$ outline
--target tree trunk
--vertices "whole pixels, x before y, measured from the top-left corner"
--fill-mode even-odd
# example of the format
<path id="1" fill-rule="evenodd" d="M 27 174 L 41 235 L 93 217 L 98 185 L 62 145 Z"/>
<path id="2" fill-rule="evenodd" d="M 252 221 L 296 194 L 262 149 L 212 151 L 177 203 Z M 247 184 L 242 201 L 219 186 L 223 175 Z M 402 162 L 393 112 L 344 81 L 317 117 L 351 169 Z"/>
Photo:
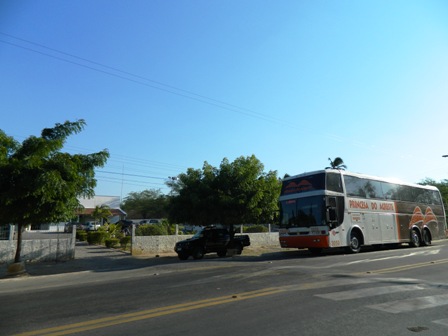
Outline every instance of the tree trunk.
<path id="1" fill-rule="evenodd" d="M 15 257 L 14 261 L 15 263 L 19 263 L 21 259 L 21 251 L 22 239 L 22 235 L 23 225 L 19 223 L 18 225 L 17 240 L 17 245 Z"/>

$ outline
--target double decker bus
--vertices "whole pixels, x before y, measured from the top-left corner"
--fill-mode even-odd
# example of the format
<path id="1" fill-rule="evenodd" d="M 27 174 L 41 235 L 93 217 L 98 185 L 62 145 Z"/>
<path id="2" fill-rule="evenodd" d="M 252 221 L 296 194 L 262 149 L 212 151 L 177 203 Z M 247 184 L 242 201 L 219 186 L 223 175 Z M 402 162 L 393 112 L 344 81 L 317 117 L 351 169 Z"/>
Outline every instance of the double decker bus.
<path id="1" fill-rule="evenodd" d="M 414 247 L 430 245 L 432 240 L 446 238 L 446 220 L 444 206 L 440 193 L 436 187 L 401 182 L 334 169 L 327 169 L 319 171 L 311 172 L 285 178 L 282 183 L 281 194 L 279 200 L 279 240 L 282 248 L 307 248 L 313 253 L 318 253 L 327 248 L 345 247 L 351 253 L 359 252 L 362 246 L 407 243 Z"/>

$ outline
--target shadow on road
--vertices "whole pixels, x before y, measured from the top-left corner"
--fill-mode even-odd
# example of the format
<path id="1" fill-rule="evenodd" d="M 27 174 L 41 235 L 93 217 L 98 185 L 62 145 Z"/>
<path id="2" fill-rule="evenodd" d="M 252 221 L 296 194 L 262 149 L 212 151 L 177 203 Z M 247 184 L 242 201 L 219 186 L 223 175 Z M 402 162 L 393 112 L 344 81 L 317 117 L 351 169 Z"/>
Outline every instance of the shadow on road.
<path id="1" fill-rule="evenodd" d="M 108 272 L 124 270 L 130 270 L 157 266 L 177 264 L 181 267 L 183 266 L 187 268 L 193 264 L 206 267 L 210 262 L 219 263 L 225 263 L 236 262 L 240 263 L 255 262 L 264 262 L 295 259 L 323 258 L 328 256 L 346 254 L 345 250 L 341 249 L 327 250 L 318 255 L 313 255 L 306 249 L 301 250 L 295 249 L 269 248 L 263 248 L 259 249 L 251 248 L 245 249 L 241 255 L 220 258 L 214 253 L 205 255 L 203 259 L 199 260 L 195 260 L 190 257 L 188 260 L 179 260 L 174 252 L 170 254 L 163 254 L 158 257 L 154 256 L 142 257 L 135 257 L 124 251 L 116 249 L 110 249 L 103 246 L 89 245 L 85 242 L 77 242 L 75 253 L 75 259 L 66 261 L 50 262 L 38 262 L 26 264 L 26 269 L 29 276 L 39 276 L 71 273 L 80 272 Z M 395 249 L 399 248 L 406 249 L 406 245 L 400 247 L 396 246 L 374 247 L 364 248 L 361 253 L 379 250 Z M 0 273 L 0 278 L 6 277 L 6 265 L 2 265 Z"/>

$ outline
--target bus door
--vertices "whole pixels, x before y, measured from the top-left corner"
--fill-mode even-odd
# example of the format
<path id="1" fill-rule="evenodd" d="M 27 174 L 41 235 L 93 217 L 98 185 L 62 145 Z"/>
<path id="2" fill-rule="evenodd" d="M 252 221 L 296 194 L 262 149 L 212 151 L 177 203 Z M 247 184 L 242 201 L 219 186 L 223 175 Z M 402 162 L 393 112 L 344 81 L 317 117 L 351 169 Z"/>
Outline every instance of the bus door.
<path id="1" fill-rule="evenodd" d="M 337 197 L 331 196 L 327 198 L 326 209 L 327 222 L 329 227 L 329 241 L 330 247 L 341 247 L 345 242 L 344 236 L 343 234 L 344 230 L 341 225 L 343 221 L 344 217 L 344 205 L 343 198 L 339 201 Z"/>

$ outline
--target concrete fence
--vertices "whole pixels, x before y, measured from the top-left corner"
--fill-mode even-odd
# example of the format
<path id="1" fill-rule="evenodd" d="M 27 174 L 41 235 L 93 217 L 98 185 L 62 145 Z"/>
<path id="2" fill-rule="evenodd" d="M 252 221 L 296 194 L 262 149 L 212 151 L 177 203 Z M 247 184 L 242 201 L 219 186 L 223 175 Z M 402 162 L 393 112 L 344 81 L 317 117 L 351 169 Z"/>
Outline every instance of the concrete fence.
<path id="1" fill-rule="evenodd" d="M 21 260 L 29 262 L 56 261 L 62 261 L 74 259 L 75 255 L 76 233 L 75 232 L 67 238 L 60 238 L 38 239 L 22 240 L 21 251 Z M 14 261 L 17 245 L 17 240 L 12 239 L 8 240 L 0 240 L 0 264 L 5 263 L 10 263 Z"/>
<path id="2" fill-rule="evenodd" d="M 22 240 L 21 253 L 21 260 L 29 262 L 56 261 L 63 261 L 75 258 L 76 230 L 70 235 L 64 235 L 64 238 L 26 239 Z M 147 256 L 165 253 L 174 253 L 174 247 L 177 241 L 191 238 L 192 235 L 149 236 L 135 236 L 135 226 L 133 227 L 132 237 L 131 252 L 133 256 Z M 247 233 L 252 244 L 244 249 L 279 247 L 278 232 L 269 232 L 265 233 Z M 9 240 L 0 240 L 0 264 L 9 263 L 13 262 L 18 241 L 14 239 L 12 234 Z"/>
<path id="3" fill-rule="evenodd" d="M 192 235 L 183 235 L 161 236 L 136 236 L 133 234 L 132 238 L 131 253 L 135 256 L 145 256 L 164 253 L 174 253 L 174 247 L 176 243 L 181 240 L 187 239 L 192 237 Z M 265 248 L 274 247 L 279 247 L 279 236 L 277 232 L 273 233 L 248 233 L 247 235 L 250 237 L 251 245 L 244 249 L 258 248 L 267 247 Z"/>

